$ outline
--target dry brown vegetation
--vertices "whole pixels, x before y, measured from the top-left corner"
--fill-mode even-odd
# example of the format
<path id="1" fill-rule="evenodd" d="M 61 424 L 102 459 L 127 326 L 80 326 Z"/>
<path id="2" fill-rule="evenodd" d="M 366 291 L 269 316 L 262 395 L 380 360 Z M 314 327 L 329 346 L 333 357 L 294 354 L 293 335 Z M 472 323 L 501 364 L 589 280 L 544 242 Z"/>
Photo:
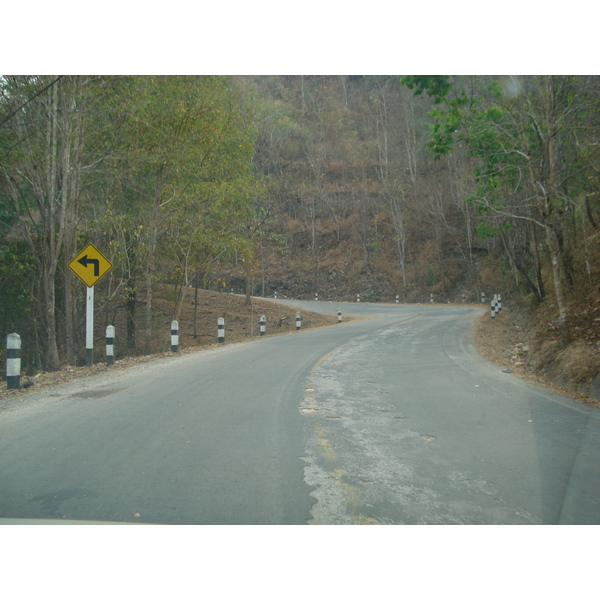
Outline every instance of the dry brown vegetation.
<path id="1" fill-rule="evenodd" d="M 534 321 L 528 319 L 526 312 L 514 307 L 507 309 L 503 309 L 493 320 L 487 312 L 477 320 L 474 329 L 474 341 L 478 350 L 483 356 L 503 369 L 509 369 L 518 376 L 533 383 L 547 387 L 553 391 L 600 408 L 598 393 L 594 388 L 594 381 L 600 369 L 600 353 L 596 342 L 585 341 L 585 337 L 595 339 L 600 333 L 599 320 L 586 320 L 586 326 L 578 326 L 581 335 L 577 340 L 570 339 L 569 330 L 553 323 L 555 315 L 551 308 L 539 310 Z M 595 308 L 582 310 L 595 312 Z"/>

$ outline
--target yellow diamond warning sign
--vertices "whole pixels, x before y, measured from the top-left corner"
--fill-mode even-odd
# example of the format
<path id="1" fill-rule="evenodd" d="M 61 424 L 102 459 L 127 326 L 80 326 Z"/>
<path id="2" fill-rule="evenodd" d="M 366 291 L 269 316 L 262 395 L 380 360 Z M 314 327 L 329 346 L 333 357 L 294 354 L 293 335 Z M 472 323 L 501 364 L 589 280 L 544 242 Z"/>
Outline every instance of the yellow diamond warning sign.
<path id="1" fill-rule="evenodd" d="M 89 287 L 93 287 L 113 266 L 111 262 L 103 256 L 101 252 L 95 248 L 91 243 L 82 250 L 68 263 L 68 267 Z"/>

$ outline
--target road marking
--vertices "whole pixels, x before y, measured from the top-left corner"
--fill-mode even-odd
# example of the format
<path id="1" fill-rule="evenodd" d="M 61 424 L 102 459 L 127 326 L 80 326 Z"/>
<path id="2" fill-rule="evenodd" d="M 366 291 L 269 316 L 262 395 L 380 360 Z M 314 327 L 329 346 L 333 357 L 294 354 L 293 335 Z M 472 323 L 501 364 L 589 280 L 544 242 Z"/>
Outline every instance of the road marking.
<path id="1" fill-rule="evenodd" d="M 367 516 L 356 512 L 363 504 L 353 487 L 342 479 L 346 474 L 343 469 L 335 465 L 339 464 L 338 458 L 332 444 L 328 438 L 326 429 L 317 421 L 312 428 L 316 439 L 318 451 L 332 464 L 331 470 L 336 486 L 345 500 L 348 507 L 348 515 L 355 524 L 372 524 L 378 522 L 371 516 Z M 318 359 L 311 369 L 307 378 L 303 404 L 300 408 L 301 413 L 307 415 L 318 415 L 319 413 L 316 401 L 316 393 L 315 380 L 316 372 L 326 359 L 355 340 L 350 340 L 328 352 Z M 405 319 L 388 327 L 393 328 L 420 318 L 424 315 L 419 313 L 417 316 Z"/>
<path id="2" fill-rule="evenodd" d="M 390 326 L 390 328 L 394 328 L 409 322 L 422 318 L 424 315 L 421 313 L 414 317 L 399 322 L 395 324 Z"/>

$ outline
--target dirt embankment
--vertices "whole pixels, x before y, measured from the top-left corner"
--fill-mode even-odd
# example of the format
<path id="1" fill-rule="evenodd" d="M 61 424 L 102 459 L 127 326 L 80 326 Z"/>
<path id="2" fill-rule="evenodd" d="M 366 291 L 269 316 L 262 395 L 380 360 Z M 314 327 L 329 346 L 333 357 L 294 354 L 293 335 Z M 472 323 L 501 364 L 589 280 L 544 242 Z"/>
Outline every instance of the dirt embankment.
<path id="1" fill-rule="evenodd" d="M 553 323 L 550 314 L 538 313 L 535 319 L 531 320 L 518 310 L 504 309 L 492 319 L 489 312 L 485 313 L 478 318 L 474 330 L 474 344 L 483 356 L 503 369 L 507 369 L 523 379 L 545 387 L 555 392 L 594 406 L 600 407 L 600 393 L 595 389 L 594 380 L 600 368 L 600 353 L 594 341 L 578 339 L 572 340 L 572 324 L 568 331 Z M 546 328 L 541 326 L 547 321 Z"/>

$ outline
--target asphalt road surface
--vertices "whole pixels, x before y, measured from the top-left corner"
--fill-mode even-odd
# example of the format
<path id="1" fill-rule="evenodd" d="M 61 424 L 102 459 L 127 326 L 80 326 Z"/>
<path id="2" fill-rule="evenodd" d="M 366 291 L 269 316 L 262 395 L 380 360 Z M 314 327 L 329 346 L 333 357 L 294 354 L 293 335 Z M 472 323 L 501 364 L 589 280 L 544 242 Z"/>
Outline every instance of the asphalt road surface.
<path id="1" fill-rule="evenodd" d="M 459 306 L 336 304 L 320 302 L 280 301 L 304 309 L 370 318 L 325 328 L 272 337 L 159 360 L 27 395 L 22 402 L 0 413 L 0 518 L 186 524 L 595 524 L 600 520 L 600 411 L 525 383 L 478 356 L 471 343 L 469 331 L 480 309 Z"/>

